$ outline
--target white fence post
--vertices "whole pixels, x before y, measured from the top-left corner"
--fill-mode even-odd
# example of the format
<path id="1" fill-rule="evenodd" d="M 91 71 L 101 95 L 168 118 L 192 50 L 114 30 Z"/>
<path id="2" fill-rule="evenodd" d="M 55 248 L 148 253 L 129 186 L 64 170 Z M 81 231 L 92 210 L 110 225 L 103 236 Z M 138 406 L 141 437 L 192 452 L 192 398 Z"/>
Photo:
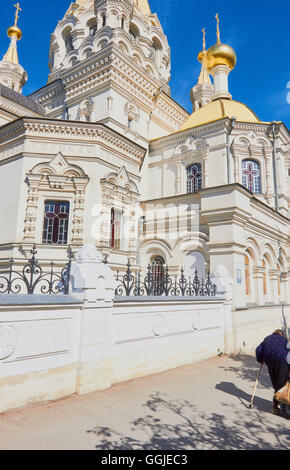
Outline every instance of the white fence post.
<path id="1" fill-rule="evenodd" d="M 88 393 L 95 390 L 108 388 L 111 384 L 112 378 L 111 358 L 112 354 L 113 323 L 112 319 L 113 301 L 117 284 L 112 271 L 108 265 L 102 262 L 102 256 L 97 250 L 94 245 L 86 244 L 80 249 L 76 255 L 76 259 L 72 264 L 71 274 L 72 282 L 72 294 L 76 295 L 84 301 L 80 322 L 79 350 L 76 383 L 76 392 L 79 394 Z"/>
<path id="2" fill-rule="evenodd" d="M 224 310 L 224 323 L 223 327 L 224 333 L 224 354 L 230 354 L 234 353 L 235 343 L 233 336 L 232 309 L 232 279 L 229 275 L 227 269 L 223 266 L 219 264 L 214 270 L 211 276 L 212 282 L 216 284 L 217 288 L 217 295 L 221 295 L 225 297 Z"/>

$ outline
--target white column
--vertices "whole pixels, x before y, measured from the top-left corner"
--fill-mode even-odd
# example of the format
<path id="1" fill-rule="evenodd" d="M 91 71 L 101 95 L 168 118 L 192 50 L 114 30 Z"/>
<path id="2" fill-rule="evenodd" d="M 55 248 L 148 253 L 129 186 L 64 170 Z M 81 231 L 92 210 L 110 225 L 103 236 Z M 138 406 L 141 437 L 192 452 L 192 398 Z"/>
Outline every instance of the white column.
<path id="1" fill-rule="evenodd" d="M 223 265 L 218 265 L 213 271 L 211 277 L 212 282 L 216 284 L 217 288 L 217 295 L 225 296 L 225 302 L 223 306 L 224 310 L 223 322 L 224 344 L 224 349 L 222 352 L 226 354 L 231 354 L 235 353 L 235 344 L 233 334 L 232 308 L 233 288 L 233 279 L 229 276 L 229 272 L 227 270 Z"/>
<path id="2" fill-rule="evenodd" d="M 76 393 L 81 394 L 110 387 L 112 382 L 112 370 L 111 366 L 112 356 L 113 332 L 113 301 L 117 284 L 112 271 L 108 265 L 102 263 L 102 255 L 96 249 L 94 245 L 87 244 L 80 249 L 76 256 L 76 261 L 73 262 L 71 271 L 72 285 L 72 294 L 76 295 L 81 298 L 84 302 L 80 323 L 80 334 L 79 353 L 77 361 Z"/>
<path id="3" fill-rule="evenodd" d="M 232 96 L 228 91 L 228 76 L 230 72 L 230 68 L 228 66 L 224 65 L 217 65 L 211 72 L 214 79 L 214 93 L 212 99 L 225 98 L 232 98 Z"/>

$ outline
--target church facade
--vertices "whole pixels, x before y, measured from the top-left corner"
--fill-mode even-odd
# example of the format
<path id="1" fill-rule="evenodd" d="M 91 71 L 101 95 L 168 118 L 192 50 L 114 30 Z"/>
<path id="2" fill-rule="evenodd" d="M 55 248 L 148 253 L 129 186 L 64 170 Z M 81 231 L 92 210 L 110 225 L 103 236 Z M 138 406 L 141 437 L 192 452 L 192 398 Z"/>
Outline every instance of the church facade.
<path id="1" fill-rule="evenodd" d="M 170 93 L 170 48 L 157 16 L 152 13 L 147 0 L 76 0 L 69 8 L 51 36 L 48 83 L 28 97 L 22 96 L 22 89 L 28 77 L 18 60 L 17 43 L 22 35 L 18 25 L 18 3 L 14 25 L 7 30 L 11 45 L 0 64 L 0 221 L 0 256 L 2 266 L 12 257 L 19 265 L 23 265 L 34 243 L 43 264 L 53 259 L 62 266 L 69 246 L 75 252 L 85 243 L 93 243 L 108 261 L 113 270 L 124 269 L 129 258 L 133 269 L 141 269 L 145 274 L 147 265 L 151 262 L 158 276 L 167 264 L 171 273 L 178 273 L 182 266 L 189 277 L 197 269 L 203 278 L 206 272 L 225 272 L 232 278 L 233 308 L 269 307 L 290 301 L 290 256 L 289 235 L 290 195 L 290 134 L 283 122 L 263 122 L 244 104 L 234 100 L 229 91 L 228 81 L 231 70 L 236 66 L 236 54 L 230 46 L 221 42 L 219 19 L 217 15 L 217 43 L 206 50 L 204 34 L 203 49 L 198 55 L 201 71 L 196 84 L 190 92 L 193 108 L 191 115 L 172 99 Z"/>

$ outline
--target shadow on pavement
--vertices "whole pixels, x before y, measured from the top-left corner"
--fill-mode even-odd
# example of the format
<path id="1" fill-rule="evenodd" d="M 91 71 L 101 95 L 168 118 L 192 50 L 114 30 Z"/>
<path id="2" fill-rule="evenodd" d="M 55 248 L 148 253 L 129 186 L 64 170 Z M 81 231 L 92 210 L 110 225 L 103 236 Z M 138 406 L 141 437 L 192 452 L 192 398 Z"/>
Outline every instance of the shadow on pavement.
<path id="1" fill-rule="evenodd" d="M 230 367 L 223 366 L 219 366 L 226 372 L 230 372 L 235 374 L 235 376 L 241 379 L 246 380 L 252 383 L 253 389 L 259 371 L 260 365 L 256 360 L 255 356 L 242 355 L 238 354 L 230 357 L 231 359 L 236 362 L 236 366 L 228 366 Z M 259 387 L 272 388 L 272 385 L 269 376 L 267 366 L 264 364 L 259 380 Z"/>
<path id="2" fill-rule="evenodd" d="M 165 395 L 155 391 L 144 405 L 145 411 L 145 416 L 131 422 L 130 431 L 127 435 L 106 427 L 96 427 L 86 432 L 96 435 L 96 450 L 188 450 L 192 449 L 245 450 L 263 449 L 268 450 L 289 449 L 289 433 L 288 422 L 278 417 L 277 425 L 269 423 L 265 418 L 265 414 L 254 410 L 247 410 L 243 407 L 233 410 L 231 405 L 224 404 L 225 412 L 230 408 L 231 416 L 230 420 L 220 413 L 201 413 L 196 406 L 187 401 L 170 399 Z M 232 391 L 232 384 L 225 382 L 225 387 Z"/>
<path id="3" fill-rule="evenodd" d="M 240 401 L 245 407 L 249 409 L 249 404 L 251 400 L 252 396 L 237 387 L 231 382 L 222 382 L 219 384 L 217 384 L 215 388 L 231 395 L 238 397 Z M 268 400 L 261 398 L 256 394 L 254 398 L 253 407 L 261 411 L 269 412 L 272 407 L 272 402 Z"/>

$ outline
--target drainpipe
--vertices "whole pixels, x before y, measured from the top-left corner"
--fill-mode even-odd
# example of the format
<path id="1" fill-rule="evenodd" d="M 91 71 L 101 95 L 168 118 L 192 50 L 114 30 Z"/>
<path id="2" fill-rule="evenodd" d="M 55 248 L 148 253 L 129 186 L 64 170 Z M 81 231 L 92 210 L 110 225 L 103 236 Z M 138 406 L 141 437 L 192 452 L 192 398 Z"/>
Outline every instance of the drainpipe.
<path id="1" fill-rule="evenodd" d="M 230 135 L 234 127 L 234 124 L 236 120 L 236 117 L 232 117 L 231 116 L 229 129 L 227 135 L 227 183 L 230 184 Z"/>
<path id="2" fill-rule="evenodd" d="M 275 203 L 275 208 L 277 212 L 279 208 L 278 202 L 277 175 L 277 169 L 276 150 L 276 135 L 275 133 L 276 129 L 276 125 L 277 125 L 276 121 L 271 122 L 272 129 L 271 127 L 273 139 L 273 177 L 274 183 Z"/>

